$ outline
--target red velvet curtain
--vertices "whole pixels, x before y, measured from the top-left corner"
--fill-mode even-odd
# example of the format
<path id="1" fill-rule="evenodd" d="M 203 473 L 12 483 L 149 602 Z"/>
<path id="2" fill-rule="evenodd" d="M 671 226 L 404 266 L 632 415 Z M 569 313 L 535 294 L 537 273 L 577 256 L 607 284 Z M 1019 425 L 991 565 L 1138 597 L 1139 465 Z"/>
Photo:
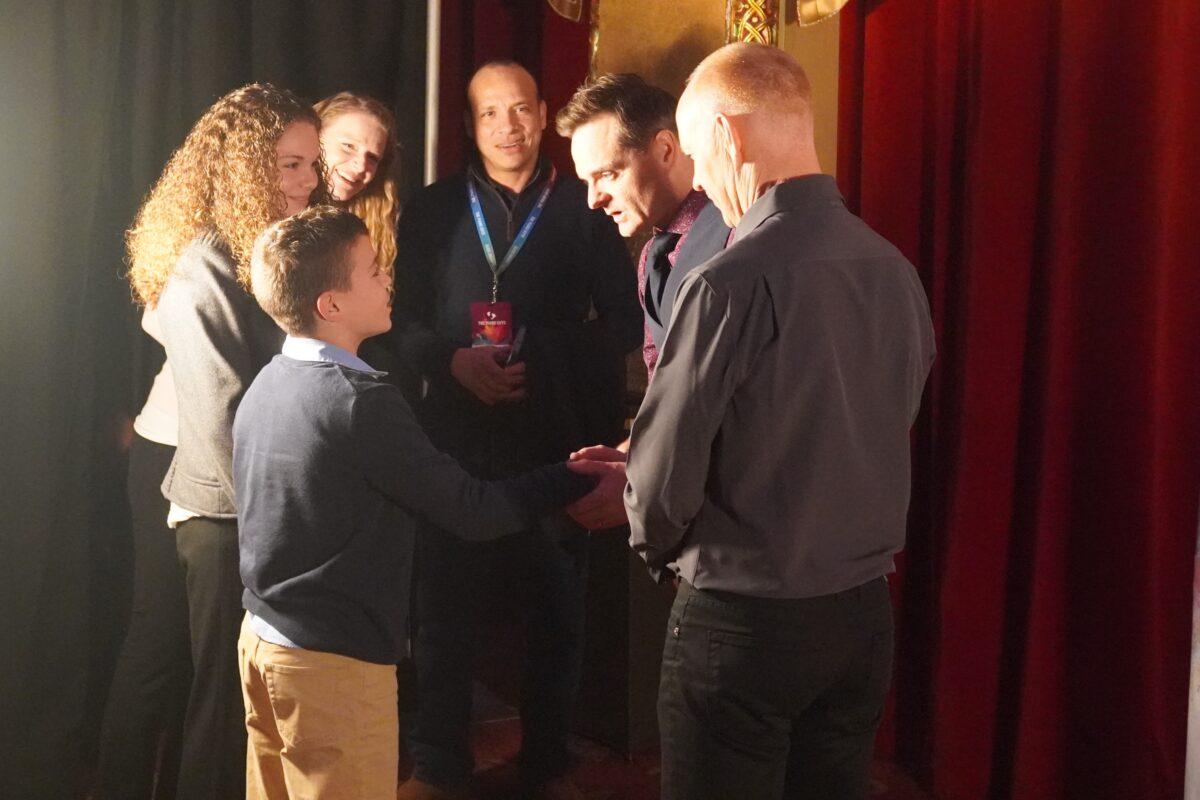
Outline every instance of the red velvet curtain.
<path id="1" fill-rule="evenodd" d="M 544 0 L 443 0 L 442 7 L 438 173 L 442 177 L 461 169 L 471 144 L 464 136 L 465 93 L 470 76 L 478 65 L 493 59 L 512 59 L 527 67 L 538 81 L 549 115 L 542 147 L 560 169 L 573 173 L 568 143 L 554 132 L 553 117 L 588 74 L 588 25 L 566 20 L 551 10 Z"/>
<path id="2" fill-rule="evenodd" d="M 1179 798 L 1182 793 L 1192 577 L 1200 483 L 1200 246 L 1200 4 L 1191 0 L 855 0 L 842 15 L 840 181 L 854 207 L 917 264 L 931 299 L 940 352 L 915 436 L 916 482 L 908 549 L 896 587 L 899 626 L 897 684 L 884 746 L 944 800 L 991 798 Z"/>

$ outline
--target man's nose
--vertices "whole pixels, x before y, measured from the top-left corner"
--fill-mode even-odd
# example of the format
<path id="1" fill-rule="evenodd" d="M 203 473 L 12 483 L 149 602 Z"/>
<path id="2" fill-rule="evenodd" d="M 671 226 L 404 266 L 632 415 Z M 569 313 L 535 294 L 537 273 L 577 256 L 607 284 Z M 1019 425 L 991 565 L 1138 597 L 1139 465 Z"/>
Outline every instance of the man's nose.
<path id="1" fill-rule="evenodd" d="M 593 185 L 588 185 L 588 204 L 589 208 L 594 209 L 602 208 L 607 202 L 609 198 L 607 193 L 602 192 Z"/>

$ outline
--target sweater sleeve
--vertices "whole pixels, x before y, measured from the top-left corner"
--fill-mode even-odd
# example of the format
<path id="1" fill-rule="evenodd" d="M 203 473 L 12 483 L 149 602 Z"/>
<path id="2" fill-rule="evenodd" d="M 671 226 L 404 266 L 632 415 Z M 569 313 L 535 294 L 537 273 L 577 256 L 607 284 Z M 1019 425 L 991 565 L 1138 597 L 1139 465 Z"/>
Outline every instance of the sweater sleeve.
<path id="1" fill-rule="evenodd" d="M 398 390 L 383 384 L 363 390 L 355 400 L 352 421 L 353 437 L 369 482 L 390 500 L 406 510 L 465 540 L 488 540 L 526 529 L 545 513 L 564 506 L 587 493 L 594 484 L 593 479 L 571 472 L 563 463 L 547 466 L 514 478 L 498 481 L 485 481 L 470 476 L 453 458 L 438 451 L 424 434 Z"/>

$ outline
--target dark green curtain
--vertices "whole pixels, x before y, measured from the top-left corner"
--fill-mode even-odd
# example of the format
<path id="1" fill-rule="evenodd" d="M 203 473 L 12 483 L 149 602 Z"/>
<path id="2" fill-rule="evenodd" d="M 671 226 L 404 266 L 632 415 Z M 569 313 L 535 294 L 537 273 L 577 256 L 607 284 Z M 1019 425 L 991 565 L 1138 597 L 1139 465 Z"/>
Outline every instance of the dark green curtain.
<path id="1" fill-rule="evenodd" d="M 161 361 L 161 350 L 138 330 L 138 315 L 124 280 L 122 233 L 165 162 L 199 114 L 220 95 L 250 81 L 273 81 L 313 100 L 345 88 L 368 93 L 394 107 L 400 128 L 403 177 L 407 190 L 420 185 L 424 102 L 425 6 L 423 0 L 332 2 L 267 2 L 263 0 L 17 3 L 0 3 L 0 262 L 0 552 L 0 798 L 73 798 L 86 793 L 99 720 L 128 605 L 131 571 L 121 431 L 138 408 Z"/>

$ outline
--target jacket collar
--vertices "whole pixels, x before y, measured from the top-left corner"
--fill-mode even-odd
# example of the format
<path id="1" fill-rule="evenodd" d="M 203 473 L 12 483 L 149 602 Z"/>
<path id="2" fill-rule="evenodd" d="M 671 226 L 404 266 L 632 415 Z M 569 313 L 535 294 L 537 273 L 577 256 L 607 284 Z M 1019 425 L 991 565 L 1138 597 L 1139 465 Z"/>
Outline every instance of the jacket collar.
<path id="1" fill-rule="evenodd" d="M 502 196 L 506 194 L 510 197 L 519 197 L 538 187 L 549 173 L 549 159 L 543 154 L 539 154 L 538 160 L 534 172 L 529 181 L 519 195 L 493 181 L 488 174 L 477 152 L 471 156 L 467 171 L 468 180 L 473 180 L 477 186 L 488 188 L 497 194 Z"/>

